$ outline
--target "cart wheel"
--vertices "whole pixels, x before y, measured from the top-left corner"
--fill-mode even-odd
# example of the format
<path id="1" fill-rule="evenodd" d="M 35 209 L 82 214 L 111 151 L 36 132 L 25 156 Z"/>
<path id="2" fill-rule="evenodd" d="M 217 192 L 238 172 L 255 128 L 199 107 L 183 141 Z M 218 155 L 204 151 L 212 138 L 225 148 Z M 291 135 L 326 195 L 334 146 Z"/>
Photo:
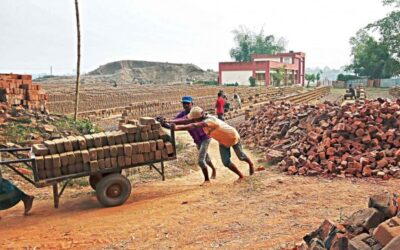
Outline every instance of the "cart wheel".
<path id="1" fill-rule="evenodd" d="M 90 175 L 89 178 L 89 183 L 91 187 L 95 190 L 97 185 L 101 179 L 108 175 L 112 174 L 114 173 L 96 173 L 98 174 Z M 122 172 L 122 170 L 120 171 L 115 172 L 121 174 Z"/>
<path id="2" fill-rule="evenodd" d="M 117 206 L 123 204 L 129 197 L 132 189 L 130 181 L 124 176 L 120 174 L 116 173 L 114 174 L 110 174 L 102 178 L 98 183 L 96 187 L 96 193 L 98 201 L 105 207 Z"/>

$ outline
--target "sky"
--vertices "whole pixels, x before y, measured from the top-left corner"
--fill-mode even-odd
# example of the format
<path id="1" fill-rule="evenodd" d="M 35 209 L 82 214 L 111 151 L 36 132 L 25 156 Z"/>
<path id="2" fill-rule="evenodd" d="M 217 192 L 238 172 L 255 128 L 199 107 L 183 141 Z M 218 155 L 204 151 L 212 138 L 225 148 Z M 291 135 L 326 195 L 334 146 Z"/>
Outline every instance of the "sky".
<path id="1" fill-rule="evenodd" d="M 79 5 L 81 28 L 81 72 L 88 72 L 109 62 L 121 60 L 140 60 L 177 63 L 192 63 L 204 69 L 218 70 L 218 62 L 232 61 L 228 53 L 234 44 L 232 31 L 242 25 L 258 32 L 263 27 L 265 34 L 271 34 L 277 37 L 283 37 L 288 41 L 287 50 L 306 52 L 306 67 L 322 67 L 338 68 L 350 63 L 350 48 L 349 40 L 359 29 L 389 13 L 390 7 L 382 6 L 381 0 L 205 0 L 198 1 L 190 0 L 80 0 Z M 51 66 L 53 74 L 74 74 L 76 67 L 77 47 L 75 9 L 74 0 L 0 0 L 0 72 L 26 73 L 30 74 L 49 73 Z"/>

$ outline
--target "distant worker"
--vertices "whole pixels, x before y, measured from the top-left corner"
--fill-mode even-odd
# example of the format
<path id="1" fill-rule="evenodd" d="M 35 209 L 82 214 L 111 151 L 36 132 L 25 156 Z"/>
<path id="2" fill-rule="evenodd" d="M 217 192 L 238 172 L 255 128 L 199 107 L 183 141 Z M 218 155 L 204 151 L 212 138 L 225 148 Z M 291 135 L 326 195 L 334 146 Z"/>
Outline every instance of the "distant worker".
<path id="1" fill-rule="evenodd" d="M 236 88 L 234 92 L 233 98 L 236 104 L 236 108 L 239 109 L 241 109 L 241 100 L 239 95 L 236 91 Z"/>
<path id="2" fill-rule="evenodd" d="M 210 181 L 208 173 L 207 164 L 212 170 L 211 178 L 214 179 L 216 178 L 216 170 L 207 151 L 208 151 L 208 147 L 211 140 L 210 136 L 206 134 L 202 128 L 193 128 L 188 131 L 195 143 L 199 151 L 198 162 L 200 166 L 204 176 L 205 182 L 209 182 Z M 178 124 L 183 123 L 187 120 L 187 116 L 190 112 L 193 106 L 193 100 L 191 96 L 184 96 L 181 101 L 184 110 L 179 113 L 174 119 L 174 120 L 166 122 L 164 119 L 161 123 L 163 127 L 170 128 L 170 123 L 174 123 Z"/>
<path id="3" fill-rule="evenodd" d="M 240 170 L 237 167 L 231 160 L 231 147 L 233 148 L 239 160 L 247 162 L 249 166 L 249 174 L 252 175 L 254 174 L 254 165 L 250 158 L 243 152 L 242 146 L 240 140 L 240 136 L 236 129 L 232 127 L 223 121 L 213 116 L 206 115 L 200 107 L 193 107 L 187 117 L 191 120 L 191 123 L 186 125 L 177 125 L 173 124 L 171 128 L 176 131 L 185 130 L 190 130 L 196 128 L 202 128 L 209 135 L 214 139 L 219 142 L 219 146 L 220 154 L 223 165 L 239 176 L 239 180 L 242 180 L 244 177 Z"/>
<path id="4" fill-rule="evenodd" d="M 3 210 L 8 209 L 14 206 L 20 202 L 21 200 L 24 204 L 24 215 L 27 215 L 31 209 L 33 204 L 34 196 L 31 196 L 26 194 L 13 184 L 9 181 L 3 178 L 2 179 L 1 172 L 0 173 L 0 210 Z"/>
<path id="5" fill-rule="evenodd" d="M 215 107 L 216 109 L 216 114 L 219 119 L 223 121 L 224 121 L 224 111 L 225 101 L 223 97 L 224 93 L 220 91 L 217 96 L 218 96 Z"/>
<path id="6" fill-rule="evenodd" d="M 356 96 L 356 92 L 354 88 L 353 89 L 352 84 L 349 84 L 349 92 L 352 98 L 355 98 Z"/>

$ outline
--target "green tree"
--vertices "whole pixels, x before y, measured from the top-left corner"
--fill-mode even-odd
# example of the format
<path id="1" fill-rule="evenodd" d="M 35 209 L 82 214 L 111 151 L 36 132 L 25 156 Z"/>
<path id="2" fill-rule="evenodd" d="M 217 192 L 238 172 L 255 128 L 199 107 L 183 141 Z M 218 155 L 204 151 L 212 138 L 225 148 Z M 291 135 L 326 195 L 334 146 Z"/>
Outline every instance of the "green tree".
<path id="1" fill-rule="evenodd" d="M 310 82 L 314 82 L 316 78 L 316 75 L 314 74 L 307 74 L 306 73 L 305 78 L 307 82 L 307 88 L 309 88 Z"/>
<path id="2" fill-rule="evenodd" d="M 385 43 L 377 41 L 371 36 L 368 34 L 366 30 L 362 29 L 357 32 L 356 36 L 351 38 L 350 42 L 352 46 L 352 64 L 347 67 L 347 70 L 351 70 L 359 76 L 364 76 L 372 79 L 387 78 L 397 74 L 396 72 L 399 72 L 400 67 L 399 62 L 392 58 L 389 51 L 388 47 Z"/>
<path id="3" fill-rule="evenodd" d="M 385 17 L 371 24 L 367 25 L 367 29 L 377 31 L 381 34 L 380 40 L 388 49 L 390 54 L 398 61 L 400 61 L 400 10 L 397 8 L 400 8 L 400 0 L 383 0 L 383 5 L 394 5 L 394 10 Z M 399 70 L 396 74 L 400 74 Z"/>
<path id="4" fill-rule="evenodd" d="M 256 86 L 256 81 L 254 77 L 250 76 L 249 79 L 250 86 L 252 87 Z"/>
<path id="5" fill-rule="evenodd" d="M 270 54 L 279 53 L 285 51 L 286 43 L 285 39 L 281 37 L 282 38 L 277 39 L 272 35 L 265 35 L 263 28 L 257 33 L 251 30 L 244 26 L 241 26 L 233 31 L 234 35 L 235 47 L 230 50 L 230 55 L 235 61 L 242 62 L 251 61 L 251 54 Z"/>
<path id="6" fill-rule="evenodd" d="M 280 86 L 280 83 L 284 80 L 285 76 L 285 67 L 280 67 L 280 68 L 276 70 L 277 71 L 271 74 L 273 81 L 274 85 L 276 86 Z"/>

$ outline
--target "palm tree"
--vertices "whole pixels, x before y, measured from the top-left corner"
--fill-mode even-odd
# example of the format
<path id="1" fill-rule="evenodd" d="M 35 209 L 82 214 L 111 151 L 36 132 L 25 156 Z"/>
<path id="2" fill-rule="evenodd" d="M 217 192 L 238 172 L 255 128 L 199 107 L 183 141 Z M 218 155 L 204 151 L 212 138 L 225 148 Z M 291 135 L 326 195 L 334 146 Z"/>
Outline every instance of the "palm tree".
<path id="1" fill-rule="evenodd" d="M 79 93 L 79 89 L 80 71 L 80 26 L 79 15 L 78 0 L 75 0 L 76 19 L 77 23 L 77 66 L 76 85 L 75 105 L 74 119 L 76 122 L 78 113 Z"/>

